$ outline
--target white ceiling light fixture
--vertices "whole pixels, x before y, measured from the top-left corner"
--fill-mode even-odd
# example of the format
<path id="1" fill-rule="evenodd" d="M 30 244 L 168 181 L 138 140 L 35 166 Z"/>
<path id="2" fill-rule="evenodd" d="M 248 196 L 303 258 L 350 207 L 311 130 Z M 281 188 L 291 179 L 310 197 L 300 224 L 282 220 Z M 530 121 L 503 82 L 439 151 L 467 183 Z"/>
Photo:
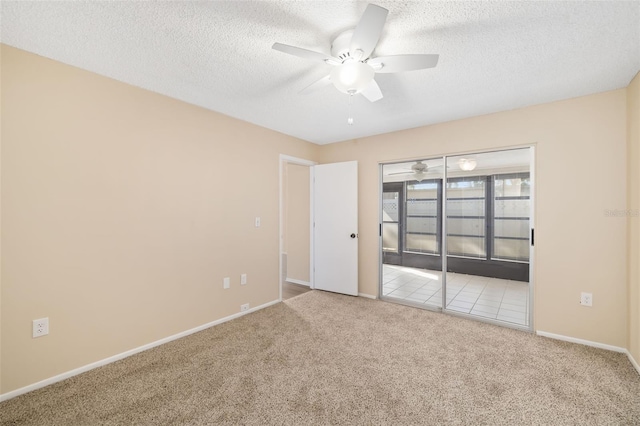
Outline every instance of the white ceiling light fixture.
<path id="1" fill-rule="evenodd" d="M 358 93 L 360 93 L 370 85 L 374 78 L 375 71 L 371 66 L 365 63 L 356 61 L 354 59 L 350 59 L 341 65 L 343 66 L 335 67 L 330 74 L 330 79 L 333 84 L 339 91 L 352 95 Z"/>
<path id="2" fill-rule="evenodd" d="M 458 165 L 462 171 L 471 171 L 475 169 L 477 165 L 476 159 L 472 159 L 462 158 L 458 160 Z"/>
<path id="3" fill-rule="evenodd" d="M 349 102 L 347 124 L 351 126 L 354 122 L 352 114 L 353 95 L 361 92 L 367 88 L 374 80 L 375 71 L 370 65 L 353 59 L 348 59 L 340 66 L 336 66 L 331 72 L 329 77 L 334 86 L 340 91 L 350 95 Z"/>
<path id="4" fill-rule="evenodd" d="M 424 172 L 420 171 L 416 172 L 415 171 L 414 178 L 417 182 L 421 182 L 425 179 L 426 175 Z"/>
<path id="5" fill-rule="evenodd" d="M 274 43 L 272 48 L 288 54 L 311 60 L 320 61 L 335 67 L 328 75 L 310 85 L 300 92 L 308 93 L 332 83 L 338 90 L 351 96 L 361 94 L 372 103 L 384 98 L 380 89 L 374 78 L 376 73 L 393 73 L 425 69 L 434 67 L 438 64 L 439 54 L 410 54 L 375 57 L 371 56 L 381 36 L 389 10 L 369 3 L 366 8 L 360 20 L 355 29 L 342 32 L 332 42 L 330 55 L 279 43 Z M 353 121 L 350 115 L 348 123 L 352 125 Z"/>

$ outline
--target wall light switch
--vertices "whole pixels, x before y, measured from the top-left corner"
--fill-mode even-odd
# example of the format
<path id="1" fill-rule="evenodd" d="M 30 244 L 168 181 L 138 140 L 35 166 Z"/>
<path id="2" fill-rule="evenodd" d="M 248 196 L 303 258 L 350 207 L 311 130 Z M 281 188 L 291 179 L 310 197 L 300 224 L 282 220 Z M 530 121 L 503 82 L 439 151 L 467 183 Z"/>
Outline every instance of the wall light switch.
<path id="1" fill-rule="evenodd" d="M 255 227 L 260 227 L 261 225 L 261 219 L 260 217 L 256 217 L 255 220 Z"/>
<path id="2" fill-rule="evenodd" d="M 241 274 L 240 284 L 243 285 L 247 284 L 247 274 Z"/>
<path id="3" fill-rule="evenodd" d="M 230 279 L 229 277 L 225 277 L 223 280 L 223 288 L 225 289 L 229 289 L 230 287 Z"/>

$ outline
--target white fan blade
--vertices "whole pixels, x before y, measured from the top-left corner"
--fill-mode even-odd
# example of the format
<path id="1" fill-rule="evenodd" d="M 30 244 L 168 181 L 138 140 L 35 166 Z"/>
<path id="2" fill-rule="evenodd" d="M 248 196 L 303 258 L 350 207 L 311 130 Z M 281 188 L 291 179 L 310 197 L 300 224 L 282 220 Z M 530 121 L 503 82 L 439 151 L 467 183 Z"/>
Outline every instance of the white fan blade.
<path id="1" fill-rule="evenodd" d="M 397 55 L 378 57 L 369 60 L 367 63 L 372 66 L 377 73 L 392 73 L 417 70 L 435 67 L 437 65 L 439 56 L 438 54 L 406 54 L 404 55 Z M 383 66 L 379 69 L 377 68 L 381 65 Z"/>
<path id="2" fill-rule="evenodd" d="M 362 51 L 359 60 L 363 60 L 369 57 L 378 43 L 381 34 L 388 14 L 388 10 L 370 3 L 365 10 L 357 26 L 354 31 L 350 44 L 350 54 L 355 57 L 357 49 Z"/>
<path id="3" fill-rule="evenodd" d="M 383 96 L 379 87 L 375 80 L 371 80 L 370 84 L 360 93 L 371 102 L 375 102 L 383 98 Z"/>
<path id="4" fill-rule="evenodd" d="M 328 75 L 315 82 L 303 89 L 298 93 L 303 94 L 308 94 L 313 92 L 320 88 L 324 87 L 330 84 L 331 84 L 330 75 Z"/>
<path id="5" fill-rule="evenodd" d="M 398 172 L 388 173 L 387 176 L 395 175 L 406 174 L 414 174 L 414 172 L 412 171 L 404 171 L 402 172 Z"/>
<path id="6" fill-rule="evenodd" d="M 295 56 L 310 60 L 323 62 L 328 63 L 328 61 L 332 61 L 340 65 L 341 61 L 328 55 L 321 53 L 297 47 L 283 44 L 279 43 L 274 43 L 272 47 L 273 49 Z"/>

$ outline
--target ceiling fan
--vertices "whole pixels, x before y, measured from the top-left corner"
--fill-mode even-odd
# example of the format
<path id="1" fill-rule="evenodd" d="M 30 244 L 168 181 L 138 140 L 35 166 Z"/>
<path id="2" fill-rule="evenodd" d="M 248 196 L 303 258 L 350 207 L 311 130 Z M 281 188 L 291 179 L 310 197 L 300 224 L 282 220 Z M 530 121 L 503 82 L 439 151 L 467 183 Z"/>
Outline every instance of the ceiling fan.
<path id="1" fill-rule="evenodd" d="M 331 46 L 331 55 L 279 43 L 274 43 L 272 48 L 279 51 L 306 59 L 322 62 L 334 66 L 329 75 L 315 82 L 300 92 L 306 93 L 327 85 L 332 84 L 340 91 L 352 95 L 360 93 L 367 99 L 372 102 L 382 99 L 383 95 L 374 78 L 375 73 L 393 73 L 431 68 L 437 66 L 439 54 L 409 54 L 375 57 L 371 56 L 379 40 L 388 14 L 388 10 L 376 5 L 368 4 L 360 20 L 355 29 L 344 31 L 333 39 Z"/>
<path id="2" fill-rule="evenodd" d="M 410 170 L 390 173 L 386 176 L 405 174 L 403 175 L 413 175 L 412 178 L 417 181 L 420 182 L 425 179 L 427 172 L 432 169 L 439 168 L 443 167 L 443 165 L 429 166 L 421 161 L 417 161 L 416 163 L 411 166 Z"/>

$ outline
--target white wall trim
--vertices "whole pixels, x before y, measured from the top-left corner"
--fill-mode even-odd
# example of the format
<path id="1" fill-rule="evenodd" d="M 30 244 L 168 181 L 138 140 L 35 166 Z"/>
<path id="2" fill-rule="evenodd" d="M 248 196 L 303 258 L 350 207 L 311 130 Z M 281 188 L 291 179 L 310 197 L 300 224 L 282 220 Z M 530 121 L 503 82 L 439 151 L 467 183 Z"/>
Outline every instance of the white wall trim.
<path id="1" fill-rule="evenodd" d="M 309 266 L 310 282 L 310 288 L 314 288 L 313 282 L 314 262 L 314 240 L 313 225 L 314 221 L 313 216 L 313 166 L 318 163 L 314 161 L 283 154 L 279 154 L 279 232 L 279 283 L 279 299 L 282 300 L 282 289 L 283 267 L 282 256 L 284 244 L 284 237 L 283 233 L 284 229 L 284 196 L 283 192 L 284 188 L 284 168 L 286 163 L 289 163 L 306 166 L 310 168 L 309 184 L 310 188 L 310 262 Z"/>
<path id="2" fill-rule="evenodd" d="M 280 302 L 280 300 L 276 300 L 257 306 L 246 311 L 237 313 L 170 336 L 141 346 L 83 366 L 52 377 L 0 395 L 0 402 L 8 400 L 18 396 L 80 374 L 88 371 L 120 360 L 144 351 L 212 327 L 240 317 L 245 315 L 265 308 Z"/>
<path id="3" fill-rule="evenodd" d="M 631 363 L 639 374 L 640 374 L 640 364 L 636 361 L 628 350 L 626 352 L 629 359 Z"/>
<path id="4" fill-rule="evenodd" d="M 291 278 L 287 277 L 285 280 L 286 282 L 296 284 L 305 286 L 310 287 L 310 283 L 311 284 L 309 281 L 305 281 Z"/>
<path id="5" fill-rule="evenodd" d="M 536 334 L 540 336 L 563 341 L 580 344 L 607 350 L 624 353 L 628 353 L 626 348 L 619 347 L 591 341 L 565 336 L 537 330 Z"/>
<path id="6" fill-rule="evenodd" d="M 537 330 L 536 334 L 540 336 L 563 341 L 580 344 L 626 354 L 630 362 L 637 372 L 640 374 L 640 365 L 633 357 L 629 351 L 625 348 L 600 343 L 576 338 L 555 334 Z"/>
<path id="7" fill-rule="evenodd" d="M 372 299 L 376 300 L 377 298 L 377 296 L 372 295 L 364 293 L 358 293 L 358 297 L 362 297 L 370 299 Z"/>

